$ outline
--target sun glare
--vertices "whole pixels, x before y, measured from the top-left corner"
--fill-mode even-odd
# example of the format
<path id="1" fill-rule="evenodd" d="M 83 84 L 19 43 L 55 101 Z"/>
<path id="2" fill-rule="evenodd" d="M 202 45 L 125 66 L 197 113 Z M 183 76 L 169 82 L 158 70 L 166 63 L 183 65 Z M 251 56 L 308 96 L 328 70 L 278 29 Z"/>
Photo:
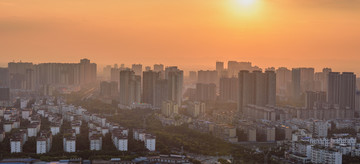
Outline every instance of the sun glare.
<path id="1" fill-rule="evenodd" d="M 259 13 L 262 6 L 262 0 L 231 0 L 227 1 L 230 2 L 230 6 L 229 11 L 233 14 L 243 18 L 255 19 Z"/>
<path id="2" fill-rule="evenodd" d="M 254 5 L 256 2 L 256 0 L 237 0 L 237 2 L 241 5 L 243 6 L 241 7 L 248 7 Z"/>

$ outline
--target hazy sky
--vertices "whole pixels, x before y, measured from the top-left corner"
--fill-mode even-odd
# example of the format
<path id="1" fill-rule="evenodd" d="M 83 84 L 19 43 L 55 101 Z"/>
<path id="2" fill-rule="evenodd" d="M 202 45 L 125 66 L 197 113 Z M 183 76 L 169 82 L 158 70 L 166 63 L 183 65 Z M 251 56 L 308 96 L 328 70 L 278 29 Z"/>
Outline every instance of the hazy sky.
<path id="1" fill-rule="evenodd" d="M 142 63 L 146 65 L 157 63 L 163 63 L 167 65 L 180 65 L 184 67 L 201 68 L 213 68 L 216 60 L 225 61 L 229 60 L 250 61 L 261 67 L 278 66 L 296 67 L 301 66 L 312 66 L 318 69 L 324 67 L 331 67 L 338 71 L 352 71 L 360 73 L 360 0 L 355 0 L 0 0 L 0 64 L 15 60 L 38 62 L 76 62 L 81 58 L 86 57 L 99 64 Z"/>

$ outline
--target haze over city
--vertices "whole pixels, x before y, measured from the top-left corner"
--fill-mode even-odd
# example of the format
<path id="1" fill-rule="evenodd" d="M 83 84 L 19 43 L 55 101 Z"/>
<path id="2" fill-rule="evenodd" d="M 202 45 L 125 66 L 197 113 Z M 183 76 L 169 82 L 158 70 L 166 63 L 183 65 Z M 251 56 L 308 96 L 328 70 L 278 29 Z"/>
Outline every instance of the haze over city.
<path id="1" fill-rule="evenodd" d="M 105 1 L 94 0 L 88 1 L 70 0 L 58 1 L 36 0 L 31 1 L 23 0 L 0 0 L 0 51 L 2 55 L 0 61 L 4 67 L 9 61 L 54 62 L 74 62 L 81 58 L 87 58 L 91 59 L 100 65 L 119 63 L 141 63 L 145 65 L 156 63 L 203 69 L 210 67 L 215 60 L 226 60 L 250 61 L 261 67 L 277 67 L 284 66 L 288 67 L 311 66 L 319 70 L 324 67 L 331 67 L 335 70 L 342 71 L 352 70 L 359 74 L 358 58 L 360 47 L 360 13 L 358 0 L 316 0 L 312 1 L 262 0 L 233 0 L 215 1 L 190 0 L 180 1 L 157 0 L 151 1 L 146 0 L 128 1 L 109 0 Z"/>
<path id="2" fill-rule="evenodd" d="M 360 0 L 0 0 L 0 163 L 13 164 L 159 164 L 179 163 L 186 164 L 280 164 L 360 164 Z"/>

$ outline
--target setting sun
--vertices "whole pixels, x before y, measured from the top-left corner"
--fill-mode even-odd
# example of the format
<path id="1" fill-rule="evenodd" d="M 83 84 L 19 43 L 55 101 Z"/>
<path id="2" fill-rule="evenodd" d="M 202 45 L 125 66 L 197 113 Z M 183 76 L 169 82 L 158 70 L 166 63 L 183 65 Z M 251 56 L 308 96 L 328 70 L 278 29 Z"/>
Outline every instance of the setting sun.
<path id="1" fill-rule="evenodd" d="M 254 5 L 256 2 L 256 0 L 237 0 L 238 3 L 244 7 L 248 7 Z"/>

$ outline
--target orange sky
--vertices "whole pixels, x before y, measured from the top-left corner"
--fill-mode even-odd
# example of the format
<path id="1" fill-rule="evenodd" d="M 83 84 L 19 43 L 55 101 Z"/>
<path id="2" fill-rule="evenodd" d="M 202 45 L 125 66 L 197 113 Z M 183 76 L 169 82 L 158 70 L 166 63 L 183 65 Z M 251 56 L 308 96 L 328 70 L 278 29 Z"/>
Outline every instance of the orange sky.
<path id="1" fill-rule="evenodd" d="M 81 58 L 86 57 L 100 64 L 124 63 L 128 65 L 132 63 L 143 63 L 143 65 L 151 65 L 155 63 L 162 63 L 166 65 L 178 65 L 189 68 L 213 68 L 216 60 L 225 61 L 229 60 L 250 61 L 261 67 L 278 66 L 294 67 L 305 66 L 311 66 L 316 68 L 331 67 L 336 71 L 352 71 L 360 74 L 360 0 L 253 0 L 254 2 L 246 5 L 237 0 L 0 0 L 0 64 L 15 60 L 38 62 L 76 62 Z"/>

